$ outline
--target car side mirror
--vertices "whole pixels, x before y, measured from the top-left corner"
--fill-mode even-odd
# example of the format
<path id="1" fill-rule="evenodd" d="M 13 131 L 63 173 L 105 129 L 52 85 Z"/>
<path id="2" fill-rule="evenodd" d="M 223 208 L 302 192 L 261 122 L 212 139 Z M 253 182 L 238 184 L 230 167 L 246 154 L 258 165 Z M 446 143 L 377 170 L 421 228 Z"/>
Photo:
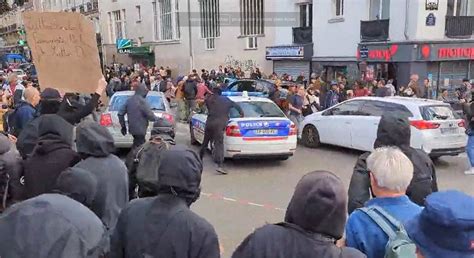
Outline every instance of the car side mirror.
<path id="1" fill-rule="evenodd" d="M 328 110 L 322 113 L 324 114 L 321 115 L 326 116 L 330 116 L 334 115 L 334 109 L 329 109 L 331 110 Z"/>

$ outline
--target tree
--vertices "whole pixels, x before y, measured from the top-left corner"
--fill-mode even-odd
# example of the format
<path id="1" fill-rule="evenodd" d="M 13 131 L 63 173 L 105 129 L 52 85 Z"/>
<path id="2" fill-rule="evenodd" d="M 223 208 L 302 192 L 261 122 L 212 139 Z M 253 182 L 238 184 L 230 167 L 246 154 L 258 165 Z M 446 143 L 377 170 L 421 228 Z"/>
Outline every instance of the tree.
<path id="1" fill-rule="evenodd" d="M 10 11 L 11 9 L 7 2 L 7 0 L 0 0 L 0 15 L 4 14 L 5 13 Z"/>

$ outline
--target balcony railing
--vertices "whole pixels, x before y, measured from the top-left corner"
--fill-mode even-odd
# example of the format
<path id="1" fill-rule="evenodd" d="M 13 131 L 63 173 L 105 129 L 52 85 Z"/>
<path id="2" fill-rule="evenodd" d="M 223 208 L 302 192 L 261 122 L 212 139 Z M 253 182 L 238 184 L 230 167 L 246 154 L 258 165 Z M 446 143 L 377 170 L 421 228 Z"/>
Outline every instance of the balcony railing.
<path id="1" fill-rule="evenodd" d="M 473 35 L 474 27 L 474 16 L 446 16 L 446 20 L 445 35 L 450 38 L 469 38 Z"/>
<path id="2" fill-rule="evenodd" d="M 313 42 L 312 37 L 313 33 L 312 32 L 312 27 L 294 27 L 293 30 L 293 43 L 298 44 L 309 44 Z"/>
<path id="3" fill-rule="evenodd" d="M 384 41 L 388 40 L 389 36 L 389 28 L 390 20 L 388 19 L 383 19 L 383 20 L 361 21 L 361 25 L 360 29 L 361 35 L 361 41 Z"/>

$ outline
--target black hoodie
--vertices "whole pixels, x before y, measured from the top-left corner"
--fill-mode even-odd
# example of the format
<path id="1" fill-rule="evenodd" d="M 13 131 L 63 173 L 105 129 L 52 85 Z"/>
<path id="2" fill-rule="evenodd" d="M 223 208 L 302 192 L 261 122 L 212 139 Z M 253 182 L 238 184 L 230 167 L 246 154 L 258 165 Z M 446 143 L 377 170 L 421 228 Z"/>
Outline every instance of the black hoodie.
<path id="1" fill-rule="evenodd" d="M 150 121 L 156 121 L 157 118 L 152 111 L 150 106 L 146 100 L 146 96 L 148 91 L 144 84 L 141 84 L 136 88 L 135 95 L 129 98 L 126 103 L 123 107 L 118 113 L 120 124 L 122 128 L 127 128 L 125 120 L 125 115 L 127 115 L 128 121 L 128 130 L 131 135 L 136 135 L 145 136 Z"/>
<path id="2" fill-rule="evenodd" d="M 38 122 L 39 138 L 31 156 L 28 157 L 24 165 L 24 173 L 26 193 L 26 197 L 29 198 L 45 193 L 50 193 L 54 189 L 57 178 L 61 172 L 67 168 L 75 165 L 80 159 L 79 155 L 71 149 L 73 136 L 72 134 L 73 126 L 59 116 L 54 114 L 40 116 Z"/>
<path id="3" fill-rule="evenodd" d="M 111 240 L 111 258 L 155 257 L 178 258 L 216 258 L 220 257 L 219 245 L 216 233 L 212 225 L 189 209 L 189 205 L 196 200 L 200 192 L 201 175 L 203 167 L 200 159 L 196 153 L 184 146 L 177 145 L 164 152 L 158 169 L 159 177 L 160 192 L 157 197 L 143 198 L 132 201 L 121 214 Z"/>
<path id="4" fill-rule="evenodd" d="M 388 114 L 381 117 L 377 133 L 377 138 L 374 144 L 374 148 L 386 146 L 396 146 L 410 159 L 414 167 L 414 173 L 413 178 L 406 192 L 411 201 L 419 205 L 424 205 L 424 201 L 427 196 L 433 192 L 438 191 L 435 167 L 433 163 L 427 154 L 421 150 L 413 149 L 410 145 L 411 130 L 408 118 L 396 115 Z M 365 202 L 369 200 L 372 194 L 370 190 L 370 176 L 367 170 L 366 158 L 371 154 L 368 151 L 360 156 L 355 165 L 348 192 L 349 197 L 348 208 L 348 212 L 351 213 L 356 209 L 364 206 Z"/>
<path id="5" fill-rule="evenodd" d="M 127 169 L 123 161 L 113 154 L 114 149 L 114 141 L 107 129 L 94 122 L 83 122 L 78 125 L 76 133 L 76 143 L 78 152 L 85 159 L 78 163 L 74 168 L 81 168 L 88 171 L 95 176 L 98 185 L 98 189 L 95 195 L 94 200 L 90 208 L 101 219 L 108 229 L 113 229 L 116 223 L 121 210 L 125 207 L 129 200 L 128 195 L 128 182 Z"/>
<path id="6" fill-rule="evenodd" d="M 294 194 L 288 206 L 285 218 L 285 222 L 263 226 L 248 236 L 241 244 L 233 254 L 232 258 L 279 258 L 296 257 L 300 258 L 321 257 L 333 258 L 356 257 L 365 257 L 361 252 L 351 248 L 340 248 L 335 245 L 336 240 L 342 237 L 346 220 L 346 208 L 347 199 L 342 181 L 332 173 L 324 171 L 316 171 L 306 175 L 301 179 L 296 187 Z"/>

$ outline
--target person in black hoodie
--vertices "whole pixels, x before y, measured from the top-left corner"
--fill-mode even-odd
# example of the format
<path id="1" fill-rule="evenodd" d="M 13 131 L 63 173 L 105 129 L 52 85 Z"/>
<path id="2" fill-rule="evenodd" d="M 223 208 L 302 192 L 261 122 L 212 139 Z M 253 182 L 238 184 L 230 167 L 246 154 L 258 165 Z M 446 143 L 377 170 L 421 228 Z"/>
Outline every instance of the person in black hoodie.
<path id="1" fill-rule="evenodd" d="M 0 201 L 2 202 L 0 206 L 0 213 L 7 207 L 16 202 L 23 200 L 23 194 L 24 188 L 20 182 L 23 170 L 22 160 L 17 150 L 14 148 L 12 143 L 6 135 L 0 134 Z"/>
<path id="2" fill-rule="evenodd" d="M 176 145 L 163 153 L 158 169 L 159 181 L 156 197 L 141 198 L 130 203 L 120 214 L 119 220 L 111 238 L 111 252 L 110 257 L 115 258 L 155 257 L 178 258 L 219 258 L 220 254 L 218 239 L 213 226 L 189 209 L 190 205 L 198 199 L 200 194 L 201 173 L 203 168 L 201 161 L 196 153 L 184 146 Z"/>
<path id="3" fill-rule="evenodd" d="M 128 180 L 127 169 L 123 161 L 113 154 L 115 150 L 114 141 L 108 130 L 95 122 L 83 122 L 77 126 L 76 135 L 77 152 L 82 156 L 83 160 L 76 164 L 74 168 L 80 168 L 88 171 L 94 175 L 98 183 L 98 189 L 90 208 L 103 222 L 108 229 L 113 229 L 116 223 L 121 210 L 125 207 L 129 200 L 128 193 Z"/>
<path id="4" fill-rule="evenodd" d="M 147 87 L 143 84 L 138 84 L 135 90 L 135 95 L 129 98 L 126 103 L 123 107 L 118 113 L 118 117 L 120 122 L 121 127 L 121 132 L 124 137 L 127 133 L 127 125 L 125 119 L 126 114 L 128 118 L 128 129 L 129 133 L 133 136 L 133 149 L 145 143 L 145 138 L 148 126 L 149 126 L 149 121 L 156 121 L 157 119 L 152 110 L 146 99 L 148 92 Z"/>
<path id="5" fill-rule="evenodd" d="M 246 238 L 234 252 L 231 258 L 286 258 L 290 257 L 305 258 L 317 257 L 334 258 L 361 258 L 365 256 L 356 249 L 336 246 L 336 241 L 342 238 L 347 217 L 346 212 L 347 197 L 342 181 L 334 173 L 323 171 L 316 171 L 307 174 L 299 181 L 287 209 L 284 222 L 266 225 L 256 230 Z"/>
<path id="6" fill-rule="evenodd" d="M 57 115 L 43 115 L 39 125 L 39 136 L 38 141 L 31 155 L 26 160 L 24 164 L 25 194 L 28 199 L 44 193 L 50 193 L 53 191 L 57 178 L 62 171 L 69 167 L 73 166 L 80 161 L 80 157 L 76 152 L 71 149 L 73 138 L 73 126 Z"/>
<path id="7" fill-rule="evenodd" d="M 378 128 L 377 135 L 374 145 L 374 149 L 386 146 L 395 146 L 401 149 L 404 154 L 410 159 L 414 167 L 414 173 L 413 178 L 405 194 L 416 204 L 423 206 L 425 198 L 430 194 L 438 191 L 436 172 L 433 162 L 426 153 L 421 150 L 410 147 L 410 141 L 411 133 L 408 118 L 397 114 L 384 114 L 381 118 Z M 366 160 L 370 153 L 370 151 L 361 155 L 357 161 L 352 175 L 348 192 L 349 197 L 348 210 L 350 215 L 355 209 L 363 207 L 365 202 L 369 200 L 372 194 L 370 190 L 370 175 L 367 166 Z"/>

